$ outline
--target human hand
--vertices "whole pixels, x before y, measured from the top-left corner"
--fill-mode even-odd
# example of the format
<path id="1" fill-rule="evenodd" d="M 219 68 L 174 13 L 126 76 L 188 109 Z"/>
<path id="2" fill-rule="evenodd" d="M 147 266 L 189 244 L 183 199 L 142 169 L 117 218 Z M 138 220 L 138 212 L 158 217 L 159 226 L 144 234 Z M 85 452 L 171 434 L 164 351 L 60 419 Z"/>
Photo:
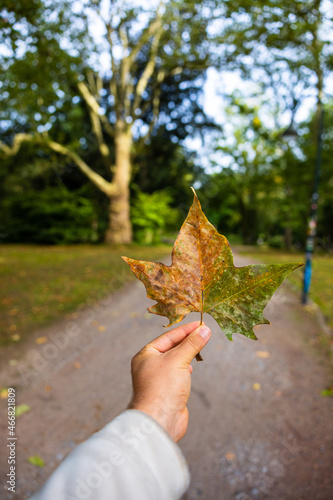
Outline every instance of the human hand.
<path id="1" fill-rule="evenodd" d="M 176 443 L 185 435 L 188 425 L 188 410 L 186 406 L 190 394 L 191 384 L 191 374 L 193 369 L 190 364 L 193 359 L 207 343 L 211 335 L 211 331 L 207 326 L 196 321 L 176 328 L 165 333 L 149 343 L 133 357 L 131 366 L 132 370 L 133 395 L 129 408 L 141 410 L 152 417 L 163 426 Z"/>

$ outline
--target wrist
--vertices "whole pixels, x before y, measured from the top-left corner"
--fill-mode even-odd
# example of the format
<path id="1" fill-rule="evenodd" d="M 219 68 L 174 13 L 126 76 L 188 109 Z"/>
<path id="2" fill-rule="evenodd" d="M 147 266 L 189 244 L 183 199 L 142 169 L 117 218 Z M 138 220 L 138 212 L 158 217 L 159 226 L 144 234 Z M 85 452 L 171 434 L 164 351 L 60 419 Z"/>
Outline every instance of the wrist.
<path id="1" fill-rule="evenodd" d="M 145 404 L 141 404 L 131 403 L 128 409 L 135 409 L 141 411 L 145 413 L 156 421 L 170 436 L 176 443 L 177 441 L 174 431 L 174 426 L 173 419 L 169 413 L 162 408 L 155 405 Z"/>

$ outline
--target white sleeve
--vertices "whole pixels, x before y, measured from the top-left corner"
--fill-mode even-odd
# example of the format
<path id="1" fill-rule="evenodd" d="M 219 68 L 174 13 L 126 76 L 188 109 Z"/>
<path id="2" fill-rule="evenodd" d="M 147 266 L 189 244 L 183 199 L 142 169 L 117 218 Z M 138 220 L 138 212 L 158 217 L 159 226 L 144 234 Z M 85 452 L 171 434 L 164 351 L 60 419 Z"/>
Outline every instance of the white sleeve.
<path id="1" fill-rule="evenodd" d="M 156 421 L 141 411 L 135 410 L 126 410 L 101 430 L 93 435 L 86 441 L 75 448 L 57 468 L 39 491 L 32 496 L 30 500 L 166 500 L 178 500 L 189 486 L 189 469 L 179 447 Z"/>

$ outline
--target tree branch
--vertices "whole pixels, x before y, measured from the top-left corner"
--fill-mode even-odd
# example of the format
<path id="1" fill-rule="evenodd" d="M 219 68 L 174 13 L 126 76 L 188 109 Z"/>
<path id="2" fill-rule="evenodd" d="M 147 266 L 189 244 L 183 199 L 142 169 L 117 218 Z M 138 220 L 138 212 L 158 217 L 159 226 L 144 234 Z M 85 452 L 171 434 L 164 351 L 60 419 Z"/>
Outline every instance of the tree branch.
<path id="1" fill-rule="evenodd" d="M 15 156 L 24 142 L 32 142 L 43 145 L 58 153 L 70 158 L 92 183 L 108 196 L 110 196 L 116 193 L 116 186 L 113 184 L 107 181 L 101 176 L 93 170 L 82 160 L 78 154 L 66 147 L 58 143 L 49 140 L 45 137 L 41 136 L 34 136 L 30 134 L 25 134 L 21 133 L 14 136 L 12 146 L 8 146 L 0 141 L 0 149 L 4 152 L 6 156 Z"/>
<path id="2" fill-rule="evenodd" d="M 88 107 L 90 111 L 94 113 L 102 123 L 106 131 L 111 138 L 115 137 L 114 136 L 114 131 L 106 117 L 103 113 L 102 109 L 99 105 L 94 96 L 93 96 L 84 82 L 78 82 L 78 88 Z"/>
<path id="3" fill-rule="evenodd" d="M 44 144 L 54 151 L 70 158 L 94 185 L 100 189 L 104 193 L 108 196 L 115 194 L 116 190 L 115 185 L 107 181 L 100 175 L 93 170 L 82 160 L 78 154 L 66 147 L 60 144 L 53 141 L 48 141 Z"/>
<path id="4" fill-rule="evenodd" d="M 36 139 L 32 135 L 24 133 L 19 133 L 14 136 L 13 140 L 12 145 L 11 147 L 0 141 L 0 149 L 4 152 L 6 156 L 15 156 L 19 151 L 23 142 L 32 142 Z"/>
<path id="5" fill-rule="evenodd" d="M 112 37 L 113 31 L 113 29 L 111 25 L 111 21 L 108 23 L 105 22 L 105 26 L 107 31 L 107 39 L 109 43 L 110 49 L 110 53 L 111 65 L 112 75 L 110 79 L 110 91 L 113 96 L 115 101 L 115 106 L 117 116 L 118 114 L 118 105 L 117 107 L 118 99 L 118 93 L 116 76 L 117 72 L 116 64 L 114 58 L 114 49 Z"/>
<path id="6" fill-rule="evenodd" d="M 140 39 L 132 50 L 129 56 L 129 61 L 130 63 L 134 60 L 141 49 L 149 39 L 156 31 L 160 26 L 161 24 L 161 9 L 164 2 L 161 0 L 159 3 L 155 20 L 148 25 L 148 26 L 143 32 Z"/>
<path id="7" fill-rule="evenodd" d="M 105 115 L 100 115 L 101 109 L 98 103 L 96 98 L 90 92 L 86 85 L 82 81 L 78 85 L 79 89 L 87 104 L 93 131 L 97 139 L 99 150 L 101 154 L 104 161 L 106 167 L 109 168 L 110 164 L 110 152 L 109 148 L 104 139 L 101 123 L 103 116 L 105 119 Z M 96 94 L 99 83 L 97 79 L 95 82 L 95 80 L 92 74 L 91 74 L 89 79 L 90 83 L 89 82 L 90 88 L 94 88 Z M 110 127 L 113 137 L 113 131 L 110 126 L 106 119 L 106 126 Z"/>
<path id="8" fill-rule="evenodd" d="M 162 28 L 161 21 L 159 18 L 159 25 L 160 29 L 158 29 L 154 37 L 152 42 L 150 56 L 146 66 L 136 86 L 134 94 L 134 98 L 132 112 L 132 116 L 134 117 L 136 109 L 138 108 L 141 100 L 142 95 L 146 88 L 149 80 L 153 73 L 155 68 L 156 62 L 156 56 L 160 39 L 162 32 Z"/>
<path id="9" fill-rule="evenodd" d="M 161 84 L 163 81 L 165 77 L 165 71 L 161 70 L 160 70 L 157 75 L 157 81 L 158 85 L 155 89 L 152 102 L 153 114 L 153 116 L 148 129 L 147 133 L 142 136 L 143 141 L 144 140 L 150 136 L 158 119 L 160 102 L 161 92 Z"/>

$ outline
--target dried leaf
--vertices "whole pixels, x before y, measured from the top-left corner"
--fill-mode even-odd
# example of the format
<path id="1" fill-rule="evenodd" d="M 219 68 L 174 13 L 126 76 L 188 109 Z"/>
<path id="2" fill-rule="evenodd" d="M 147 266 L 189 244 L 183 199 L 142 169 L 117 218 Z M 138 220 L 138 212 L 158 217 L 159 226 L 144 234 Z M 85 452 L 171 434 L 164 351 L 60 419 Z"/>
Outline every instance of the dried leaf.
<path id="1" fill-rule="evenodd" d="M 47 337 L 39 337 L 35 339 L 35 343 L 38 345 L 46 343 L 48 341 Z"/>
<path id="2" fill-rule="evenodd" d="M 267 351 L 256 351 L 257 358 L 258 357 L 264 359 L 268 358 L 269 356 L 270 358 L 270 353 Z"/>
<path id="3" fill-rule="evenodd" d="M 1 388 L 0 393 L 0 399 L 6 399 L 8 396 L 8 389 L 6 388 Z"/>
<path id="4" fill-rule="evenodd" d="M 172 266 L 159 263 L 140 261 L 125 257 L 122 257 L 129 265 L 136 277 L 142 281 L 146 288 L 148 298 L 156 300 L 157 304 L 149 308 L 148 312 L 168 317 L 170 326 L 180 321 L 191 312 L 208 313 L 215 319 L 230 341 L 233 333 L 240 333 L 253 339 L 257 338 L 251 329 L 258 324 L 270 324 L 263 314 L 263 310 L 275 291 L 289 273 L 303 264 L 296 263 L 277 265 L 251 265 L 238 268 L 234 266 L 231 248 L 225 236 L 221 235 L 207 219 L 202 211 L 198 198 L 194 191 L 194 200 L 187 217 L 181 228 L 172 252 Z"/>
<path id="5" fill-rule="evenodd" d="M 259 383 L 254 383 L 252 387 L 253 387 L 254 390 L 260 390 L 261 388 L 261 384 Z"/>

